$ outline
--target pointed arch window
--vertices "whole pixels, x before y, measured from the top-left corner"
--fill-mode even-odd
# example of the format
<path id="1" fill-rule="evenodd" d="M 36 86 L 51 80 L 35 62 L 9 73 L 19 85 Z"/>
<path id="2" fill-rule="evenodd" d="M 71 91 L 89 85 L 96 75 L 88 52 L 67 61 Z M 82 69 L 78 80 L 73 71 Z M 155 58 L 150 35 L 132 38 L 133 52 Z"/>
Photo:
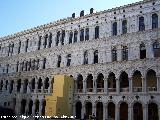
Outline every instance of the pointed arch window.
<path id="1" fill-rule="evenodd" d="M 112 32 L 113 30 L 112 34 L 113 36 L 117 35 L 117 22 L 114 22 L 112 25 Z"/>
<path id="2" fill-rule="evenodd" d="M 158 15 L 156 13 L 152 15 L 152 29 L 158 28 Z"/>
<path id="3" fill-rule="evenodd" d="M 83 64 L 86 65 L 84 64 L 88 64 L 88 52 L 86 50 L 84 53 L 84 60 Z"/>
<path id="4" fill-rule="evenodd" d="M 127 32 L 127 20 L 123 20 L 122 23 L 122 34 L 126 34 Z"/>
<path id="5" fill-rule="evenodd" d="M 94 53 L 94 64 L 97 63 L 98 63 L 98 50 L 95 50 Z"/>

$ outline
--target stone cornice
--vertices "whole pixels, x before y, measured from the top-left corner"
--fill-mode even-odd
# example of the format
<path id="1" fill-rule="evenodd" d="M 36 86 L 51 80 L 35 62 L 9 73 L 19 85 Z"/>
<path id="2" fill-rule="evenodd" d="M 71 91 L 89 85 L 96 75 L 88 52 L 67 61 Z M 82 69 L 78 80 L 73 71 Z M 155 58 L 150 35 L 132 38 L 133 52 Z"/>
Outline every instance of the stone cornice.
<path id="1" fill-rule="evenodd" d="M 123 9 L 129 7 L 135 6 L 136 5 L 145 3 L 153 1 L 159 1 L 157 0 L 145 0 L 147 1 L 142 1 L 126 5 L 110 9 L 98 12 L 92 14 L 88 14 L 82 17 L 79 17 L 75 18 L 69 17 L 55 21 L 56 22 L 51 22 L 47 24 L 42 25 L 29 29 L 19 32 L 18 32 L 14 34 L 13 34 L 0 38 L 0 41 L 4 41 L 10 39 L 12 39 L 23 36 L 24 35 L 30 34 L 36 32 L 40 31 L 41 30 L 42 30 L 56 26 L 63 24 L 65 24 L 69 22 L 72 22 L 86 18 L 94 16 L 105 13 L 110 12 L 117 10 Z"/>

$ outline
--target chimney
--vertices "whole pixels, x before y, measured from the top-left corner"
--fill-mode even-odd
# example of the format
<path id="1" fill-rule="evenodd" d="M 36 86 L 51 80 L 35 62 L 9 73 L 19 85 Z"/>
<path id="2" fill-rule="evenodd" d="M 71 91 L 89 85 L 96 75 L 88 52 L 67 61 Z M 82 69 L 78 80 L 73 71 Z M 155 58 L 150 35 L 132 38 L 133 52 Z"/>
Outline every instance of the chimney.
<path id="1" fill-rule="evenodd" d="M 92 14 L 94 10 L 92 7 L 90 10 L 90 14 Z"/>
<path id="2" fill-rule="evenodd" d="M 83 9 L 80 13 L 80 17 L 84 16 L 84 11 Z"/>
<path id="3" fill-rule="evenodd" d="M 73 13 L 72 16 L 72 18 L 75 18 L 75 13 Z"/>

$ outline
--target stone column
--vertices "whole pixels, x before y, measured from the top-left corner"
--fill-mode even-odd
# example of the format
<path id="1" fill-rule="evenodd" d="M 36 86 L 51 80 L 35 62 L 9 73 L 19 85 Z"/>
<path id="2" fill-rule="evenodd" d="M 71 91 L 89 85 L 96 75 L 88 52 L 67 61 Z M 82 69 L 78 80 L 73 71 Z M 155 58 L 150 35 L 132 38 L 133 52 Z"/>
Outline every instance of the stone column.
<path id="1" fill-rule="evenodd" d="M 35 115 L 35 100 L 33 100 L 32 113 L 32 115 Z"/>
<path id="2" fill-rule="evenodd" d="M 43 104 L 42 100 L 40 101 L 39 102 L 39 111 L 38 115 L 41 116 L 42 116 L 42 107 L 43 109 L 42 104 Z"/>
<path id="3" fill-rule="evenodd" d="M 74 92 L 77 93 L 78 92 L 77 81 L 78 83 L 77 79 L 74 79 Z"/>
<path id="4" fill-rule="evenodd" d="M 40 78 L 42 79 L 42 84 L 41 89 L 41 93 L 44 93 L 45 85 L 45 78 L 44 77 Z"/>
<path id="5" fill-rule="evenodd" d="M 130 103 L 128 106 L 128 120 L 133 120 L 133 108 Z"/>
<path id="6" fill-rule="evenodd" d="M 96 117 L 96 103 L 92 103 L 93 106 L 92 115 L 94 114 Z"/>
<path id="7" fill-rule="evenodd" d="M 106 77 L 104 77 L 104 93 L 107 94 L 108 94 L 108 78 Z"/>
<path id="8" fill-rule="evenodd" d="M 118 78 L 116 78 L 116 91 L 119 96 L 120 90 L 120 82 Z"/>
<path id="9" fill-rule="evenodd" d="M 103 120 L 106 120 L 108 118 L 108 114 L 107 105 L 108 104 L 104 103 L 103 108 Z"/>
<path id="10" fill-rule="evenodd" d="M 94 53 L 93 49 L 92 49 L 88 51 L 88 64 L 93 64 L 94 54 Z"/>
<path id="11" fill-rule="evenodd" d="M 86 111 L 84 102 L 82 102 L 82 106 L 81 117 L 84 118 L 84 114 L 86 114 Z"/>
<path id="12" fill-rule="evenodd" d="M 11 85 L 11 80 L 8 80 L 7 91 L 9 94 L 11 87 L 10 88 Z"/>
<path id="13" fill-rule="evenodd" d="M 141 77 L 142 79 L 142 92 L 146 93 L 147 91 L 146 81 L 145 77 Z"/>
<path id="14" fill-rule="evenodd" d="M 160 75 L 157 75 L 157 91 L 160 91 Z"/>
<path id="15" fill-rule="evenodd" d="M 31 93 L 32 89 L 31 91 L 31 82 L 28 81 L 27 89 L 27 93 Z"/>
<path id="16" fill-rule="evenodd" d="M 93 76 L 93 92 L 96 93 L 97 93 L 97 78 L 94 74 Z"/>
<path id="17" fill-rule="evenodd" d="M 73 107 L 73 113 L 72 113 L 75 120 L 76 116 L 76 106 L 74 102 Z"/>
<path id="18" fill-rule="evenodd" d="M 39 79 L 35 78 L 35 86 L 34 93 L 37 93 L 38 91 L 38 80 Z"/>
<path id="19" fill-rule="evenodd" d="M 120 115 L 119 105 L 116 105 L 115 114 L 115 120 L 119 120 L 121 118 L 119 117 Z"/>
<path id="20" fill-rule="evenodd" d="M 86 93 L 86 89 L 87 85 L 86 87 L 87 76 L 82 76 L 84 77 L 83 80 L 83 93 Z"/>
<path id="21" fill-rule="evenodd" d="M 48 92 L 49 94 L 52 93 L 52 77 L 50 77 L 49 82 Z"/>
<path id="22" fill-rule="evenodd" d="M 132 93 L 133 88 L 132 81 L 132 77 L 127 78 L 129 79 L 129 92 Z"/>
<path id="23" fill-rule="evenodd" d="M 143 107 L 143 120 L 148 120 L 148 107 L 149 106 L 145 105 Z"/>
<path id="24" fill-rule="evenodd" d="M 20 93 L 24 93 L 24 80 L 21 80 L 21 84 Z"/>
<path id="25" fill-rule="evenodd" d="M 17 85 L 17 80 L 14 80 L 14 85 L 13 90 L 14 88 L 14 93 L 17 93 L 17 89 L 18 83 Z"/>
<path id="26" fill-rule="evenodd" d="M 158 106 L 158 116 L 159 120 L 160 120 L 160 106 Z"/>
<path id="27" fill-rule="evenodd" d="M 122 51 L 121 53 L 122 49 L 121 46 L 118 46 L 117 49 L 117 61 L 121 61 L 122 59 Z"/>

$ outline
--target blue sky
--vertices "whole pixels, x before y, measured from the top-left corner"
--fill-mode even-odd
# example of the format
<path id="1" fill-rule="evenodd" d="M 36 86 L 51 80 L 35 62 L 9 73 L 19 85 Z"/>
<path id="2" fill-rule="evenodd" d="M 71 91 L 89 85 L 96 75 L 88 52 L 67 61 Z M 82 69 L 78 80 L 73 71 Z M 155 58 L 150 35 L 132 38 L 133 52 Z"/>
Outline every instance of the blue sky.
<path id="1" fill-rule="evenodd" d="M 76 16 L 79 16 L 79 12 L 82 10 L 85 10 L 85 14 L 88 13 L 90 8 L 94 8 L 97 11 L 101 11 L 132 3 L 140 1 L 141 0 L 0 0 L 0 37 L 16 33 L 17 32 L 44 24 L 55 21 L 56 20 L 68 17 L 71 17 L 72 13 L 76 13 Z"/>

